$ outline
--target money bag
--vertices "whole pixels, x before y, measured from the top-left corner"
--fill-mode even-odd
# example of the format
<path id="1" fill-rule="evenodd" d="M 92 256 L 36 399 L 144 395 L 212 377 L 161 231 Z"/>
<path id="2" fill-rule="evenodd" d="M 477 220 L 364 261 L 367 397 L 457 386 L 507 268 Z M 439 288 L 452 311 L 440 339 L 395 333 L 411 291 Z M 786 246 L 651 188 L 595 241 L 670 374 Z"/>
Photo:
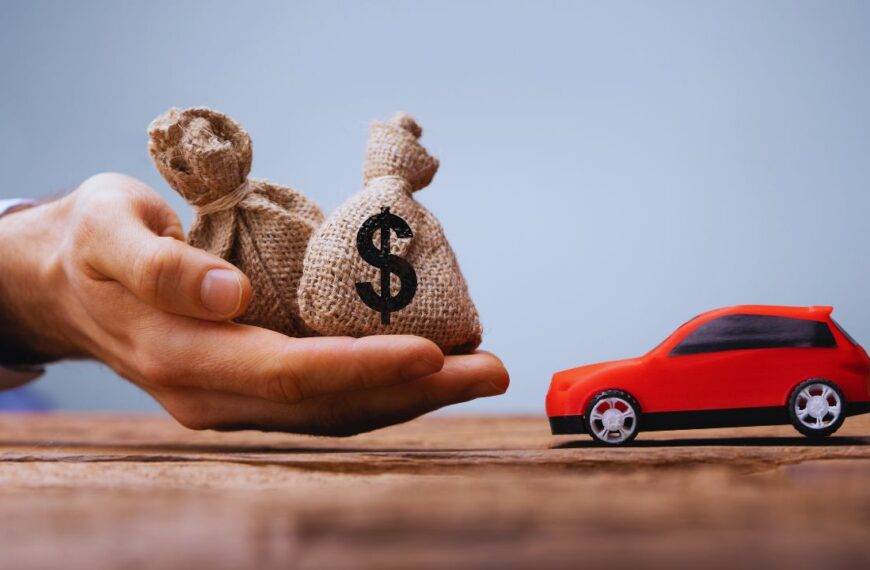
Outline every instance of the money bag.
<path id="1" fill-rule="evenodd" d="M 481 342 L 482 331 L 477 310 L 469 295 L 468 288 L 453 251 L 438 220 L 413 197 L 413 193 L 430 184 L 440 164 L 418 141 L 423 131 L 410 115 L 399 114 L 387 122 L 374 122 L 370 128 L 363 173 L 364 188 L 341 205 L 317 230 L 308 245 L 299 292 L 299 306 L 305 323 L 322 335 L 363 336 L 377 334 L 414 334 L 433 340 L 447 354 L 474 350 Z"/>
<path id="2" fill-rule="evenodd" d="M 297 296 L 304 255 L 310 237 L 324 218 L 318 207 L 295 189 L 248 177 L 252 161 L 252 143 L 246 131 L 228 116 L 207 108 L 171 109 L 154 120 L 149 127 L 149 152 L 162 176 L 196 210 L 196 217 L 188 235 L 188 243 L 231 262 L 248 276 L 252 284 L 253 296 L 247 311 L 236 321 L 274 330 L 290 336 L 304 336 L 312 334 L 300 317 Z"/>

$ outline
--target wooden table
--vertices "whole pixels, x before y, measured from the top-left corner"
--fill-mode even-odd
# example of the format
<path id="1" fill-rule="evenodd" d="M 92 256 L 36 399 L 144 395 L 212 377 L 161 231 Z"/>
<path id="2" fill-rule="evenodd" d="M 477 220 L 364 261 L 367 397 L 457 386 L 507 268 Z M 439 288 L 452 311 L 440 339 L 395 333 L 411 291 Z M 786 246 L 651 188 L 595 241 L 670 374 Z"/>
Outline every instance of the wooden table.
<path id="1" fill-rule="evenodd" d="M 228 434 L 190 432 L 159 416 L 7 415 L 0 415 L 0 560 L 3 568 L 119 568 L 364 567 L 368 568 L 573 566 L 614 568 L 660 566 L 742 567 L 763 565 L 800 568 L 870 567 L 870 414 L 850 419 L 828 445 L 811 445 L 789 427 L 642 434 L 634 446 L 622 449 L 593 448 L 585 437 L 552 437 L 544 417 L 435 417 L 345 440 L 247 432 Z"/>

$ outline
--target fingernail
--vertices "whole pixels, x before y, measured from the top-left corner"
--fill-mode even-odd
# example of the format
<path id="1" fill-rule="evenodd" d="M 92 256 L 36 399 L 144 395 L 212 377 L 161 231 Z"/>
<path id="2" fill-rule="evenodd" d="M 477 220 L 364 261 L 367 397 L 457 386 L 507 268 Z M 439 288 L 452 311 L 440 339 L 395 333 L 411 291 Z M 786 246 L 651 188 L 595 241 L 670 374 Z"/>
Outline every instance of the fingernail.
<path id="1" fill-rule="evenodd" d="M 488 382 L 482 382 L 472 386 L 471 391 L 470 391 L 473 397 L 485 397 L 497 395 L 503 393 L 502 391 L 498 389 L 492 384 Z"/>
<path id="2" fill-rule="evenodd" d="M 227 316 L 231 315 L 238 311 L 242 300 L 242 284 L 237 272 L 225 269 L 212 269 L 205 274 L 201 286 L 201 300 L 204 307 L 208 310 L 218 315 Z"/>
<path id="3" fill-rule="evenodd" d="M 417 359 L 406 366 L 404 370 L 405 379 L 414 379 L 436 373 L 440 370 L 439 364 L 433 361 L 425 359 Z"/>

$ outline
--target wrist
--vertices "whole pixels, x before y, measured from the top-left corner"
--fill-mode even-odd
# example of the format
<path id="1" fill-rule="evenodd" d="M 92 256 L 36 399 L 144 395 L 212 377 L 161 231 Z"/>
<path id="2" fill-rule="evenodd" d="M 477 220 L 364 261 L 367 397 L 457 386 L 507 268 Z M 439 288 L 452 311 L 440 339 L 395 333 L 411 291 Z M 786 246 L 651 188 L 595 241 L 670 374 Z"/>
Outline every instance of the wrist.
<path id="1" fill-rule="evenodd" d="M 63 206 L 56 202 L 16 212 L 0 218 L 0 326 L 0 363 L 10 365 L 34 365 L 56 360 L 75 354 L 75 349 L 64 334 L 62 303 L 63 295 L 63 271 L 58 259 L 59 239 Z"/>

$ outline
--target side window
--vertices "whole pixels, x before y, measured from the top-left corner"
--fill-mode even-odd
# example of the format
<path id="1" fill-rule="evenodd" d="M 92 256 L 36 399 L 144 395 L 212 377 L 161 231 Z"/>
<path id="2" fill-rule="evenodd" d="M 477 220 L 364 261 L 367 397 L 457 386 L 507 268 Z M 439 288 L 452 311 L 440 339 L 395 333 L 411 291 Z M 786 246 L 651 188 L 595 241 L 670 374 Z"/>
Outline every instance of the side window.
<path id="1" fill-rule="evenodd" d="M 836 342 L 827 324 L 823 322 L 764 315 L 735 314 L 718 318 L 699 327 L 672 350 L 671 355 L 681 355 L 744 349 L 803 347 L 832 348 L 836 346 Z"/>

